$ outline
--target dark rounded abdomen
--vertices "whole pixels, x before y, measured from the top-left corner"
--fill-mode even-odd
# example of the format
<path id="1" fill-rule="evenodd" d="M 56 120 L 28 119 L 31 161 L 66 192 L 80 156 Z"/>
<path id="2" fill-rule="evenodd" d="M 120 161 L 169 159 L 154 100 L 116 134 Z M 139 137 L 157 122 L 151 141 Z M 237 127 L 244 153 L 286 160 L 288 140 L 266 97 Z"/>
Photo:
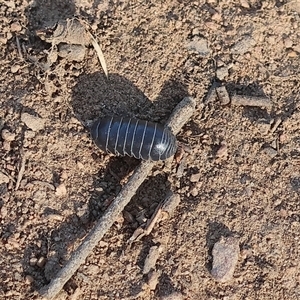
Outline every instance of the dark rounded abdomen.
<path id="1" fill-rule="evenodd" d="M 157 161 L 160 160 L 164 160 L 175 154 L 177 147 L 176 137 L 170 132 L 170 130 L 160 124 L 132 118 L 112 117 L 105 117 L 93 123 L 91 127 L 91 135 L 97 146 L 104 151 L 113 153 L 117 155 L 128 155 L 140 159 Z"/>

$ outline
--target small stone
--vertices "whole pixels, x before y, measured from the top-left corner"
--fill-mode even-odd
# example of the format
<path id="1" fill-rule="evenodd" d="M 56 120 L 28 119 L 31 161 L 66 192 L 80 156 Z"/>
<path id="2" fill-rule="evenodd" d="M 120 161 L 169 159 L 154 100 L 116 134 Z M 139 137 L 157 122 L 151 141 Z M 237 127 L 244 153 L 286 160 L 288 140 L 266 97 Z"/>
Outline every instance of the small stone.
<path id="1" fill-rule="evenodd" d="M 284 41 L 284 44 L 286 48 L 291 48 L 293 46 L 293 42 L 290 38 L 286 38 Z"/>
<path id="2" fill-rule="evenodd" d="M 45 120 L 39 117 L 34 116 L 27 113 L 22 113 L 21 116 L 21 121 L 25 123 L 25 125 L 34 131 L 38 131 L 44 128 Z"/>
<path id="3" fill-rule="evenodd" d="M 8 40 L 5 34 L 0 34 L 0 43 L 5 45 L 5 43 L 6 45 Z"/>
<path id="4" fill-rule="evenodd" d="M 187 46 L 186 46 L 189 51 L 193 51 L 198 53 L 198 54 L 202 56 L 206 56 L 209 55 L 211 50 L 210 49 L 208 46 L 208 44 L 207 40 L 203 38 L 195 37 L 193 40 L 187 43 Z"/>
<path id="5" fill-rule="evenodd" d="M 197 196 L 199 192 L 197 188 L 196 187 L 192 188 L 192 189 L 190 193 L 193 197 L 196 197 Z"/>
<path id="6" fill-rule="evenodd" d="M 6 206 L 2 206 L 1 210 L 0 208 L 1 213 L 1 217 L 4 218 L 7 216 L 8 212 L 8 210 Z"/>
<path id="7" fill-rule="evenodd" d="M 172 215 L 179 204 L 181 199 L 180 200 L 180 195 L 177 193 L 170 193 L 170 195 L 166 197 L 164 203 L 161 208 L 162 212 L 166 214 L 165 217 L 167 218 L 171 216 Z"/>
<path id="8" fill-rule="evenodd" d="M 15 9 L 16 5 L 15 1 L 11 0 L 7 0 L 9 1 L 5 1 L 5 5 L 8 7 L 13 8 L 11 9 Z"/>
<path id="9" fill-rule="evenodd" d="M 49 65 L 51 65 L 56 62 L 58 58 L 58 54 L 57 50 L 52 49 L 54 50 L 50 51 L 47 57 L 47 62 L 51 64 Z"/>
<path id="10" fill-rule="evenodd" d="M 147 274 L 151 271 L 149 270 L 155 269 L 156 262 L 159 256 L 160 252 L 160 248 L 157 246 L 152 246 L 150 249 L 148 254 L 145 260 L 145 262 L 143 270 L 143 274 Z"/>
<path id="11" fill-rule="evenodd" d="M 67 171 L 63 170 L 60 176 L 61 179 L 66 180 L 68 177 L 68 175 Z"/>
<path id="12" fill-rule="evenodd" d="M 94 275 L 98 274 L 100 270 L 100 267 L 98 265 L 92 264 L 88 266 L 88 270 L 89 274 Z"/>
<path id="13" fill-rule="evenodd" d="M 1 172 L 0 173 L 0 184 L 5 183 L 9 183 L 9 177 L 4 174 Z"/>
<path id="14" fill-rule="evenodd" d="M 15 22 L 11 24 L 10 27 L 11 32 L 20 32 L 22 30 L 22 26 L 18 23 L 20 22 Z"/>
<path id="15" fill-rule="evenodd" d="M 99 247 L 102 248 L 106 248 L 110 245 L 108 243 L 104 241 L 100 241 L 99 243 Z"/>
<path id="16" fill-rule="evenodd" d="M 263 150 L 263 152 L 269 156 L 271 158 L 273 158 L 278 154 L 276 149 L 275 149 L 271 147 L 265 147 Z"/>
<path id="17" fill-rule="evenodd" d="M 160 273 L 156 271 L 151 271 L 148 275 L 148 283 L 150 290 L 155 290 L 157 285 L 159 281 L 159 279 Z"/>
<path id="18" fill-rule="evenodd" d="M 33 258 L 30 258 L 29 262 L 30 266 L 35 266 L 37 263 L 38 259 L 35 257 L 31 257 Z"/>
<path id="19" fill-rule="evenodd" d="M 217 12 L 213 14 L 212 19 L 212 20 L 217 22 L 221 22 L 223 18 L 222 14 L 218 12 Z"/>
<path id="20" fill-rule="evenodd" d="M 173 292 L 175 293 L 172 293 L 168 295 L 160 297 L 160 300 L 183 300 L 184 298 L 182 294 L 178 292 Z"/>
<path id="21" fill-rule="evenodd" d="M 199 35 L 200 33 L 200 32 L 199 28 L 193 28 L 192 33 L 193 36 Z"/>
<path id="22" fill-rule="evenodd" d="M 195 173 L 197 174 L 192 174 L 190 178 L 190 182 L 198 182 L 199 181 L 202 174 L 200 173 Z"/>
<path id="23" fill-rule="evenodd" d="M 3 148 L 2 146 L 3 150 L 8 151 L 12 150 L 11 149 L 11 145 L 9 141 L 4 141 L 3 144 Z"/>
<path id="24" fill-rule="evenodd" d="M 67 190 L 65 184 L 64 185 L 63 183 L 59 185 L 56 189 L 56 196 L 61 197 L 65 196 L 67 194 Z"/>
<path id="25" fill-rule="evenodd" d="M 218 87 L 215 89 L 217 97 L 220 102 L 221 105 L 226 105 L 230 103 L 230 99 L 229 95 L 225 86 L 220 86 L 222 87 Z"/>
<path id="26" fill-rule="evenodd" d="M 78 160 L 77 165 L 77 167 L 82 170 L 84 169 L 84 165 L 80 162 Z"/>
<path id="27" fill-rule="evenodd" d="M 46 191 L 44 190 L 38 190 L 34 192 L 32 196 L 32 199 L 38 203 L 42 202 L 44 198 L 45 200 L 46 196 Z"/>
<path id="28" fill-rule="evenodd" d="M 244 38 L 239 41 L 231 48 L 231 52 L 234 54 L 242 55 L 246 53 L 247 52 L 249 52 L 256 43 L 254 39 L 253 38 L 249 36 L 245 36 Z"/>
<path id="29" fill-rule="evenodd" d="M 15 136 L 16 136 L 15 134 L 10 132 L 9 130 L 5 129 L 3 129 L 1 133 L 1 135 L 3 139 L 3 140 L 8 141 L 10 142 L 15 140 Z"/>
<path id="30" fill-rule="evenodd" d="M 300 53 L 300 44 L 297 44 L 293 46 L 293 50 L 297 52 L 298 53 Z"/>
<path id="31" fill-rule="evenodd" d="M 224 80 L 229 75 L 228 68 L 224 66 L 225 67 L 218 68 L 216 72 L 216 75 L 219 80 Z"/>
<path id="32" fill-rule="evenodd" d="M 20 67 L 19 65 L 15 65 L 11 66 L 11 72 L 13 73 L 17 73 L 19 71 Z"/>
<path id="33" fill-rule="evenodd" d="M 240 3 L 242 7 L 246 8 L 250 8 L 249 2 L 246 0 L 240 0 Z"/>
<path id="34" fill-rule="evenodd" d="M 217 158 L 225 158 L 225 160 L 228 156 L 228 149 L 227 144 L 224 140 L 222 143 L 221 141 L 221 145 L 219 149 L 217 150 L 216 155 Z"/>
<path id="35" fill-rule="evenodd" d="M 238 259 L 240 251 L 239 244 L 239 239 L 232 237 L 222 237 L 220 241 L 215 244 L 212 251 L 213 263 L 211 273 L 214 279 L 220 282 L 226 282 L 232 279 L 233 275 Z"/>
<path id="36" fill-rule="evenodd" d="M 36 265 L 41 268 L 45 266 L 43 265 L 45 265 L 47 260 L 46 259 L 45 257 L 40 257 L 37 261 Z"/>
<path id="37" fill-rule="evenodd" d="M 270 130 L 271 126 L 271 125 L 269 121 L 265 119 L 259 119 L 257 122 L 259 132 L 264 135 L 267 135 Z"/>
<path id="38" fill-rule="evenodd" d="M 27 275 L 26 274 L 25 279 L 26 284 L 30 284 L 34 282 L 34 278 L 32 277 L 33 276 Z"/>
<path id="39" fill-rule="evenodd" d="M 295 51 L 292 50 L 288 52 L 287 55 L 289 58 L 294 58 L 298 57 L 298 53 Z"/>
<path id="40" fill-rule="evenodd" d="M 34 131 L 30 130 L 26 130 L 24 133 L 24 138 L 26 139 L 30 139 L 34 138 L 36 134 L 35 133 Z"/>

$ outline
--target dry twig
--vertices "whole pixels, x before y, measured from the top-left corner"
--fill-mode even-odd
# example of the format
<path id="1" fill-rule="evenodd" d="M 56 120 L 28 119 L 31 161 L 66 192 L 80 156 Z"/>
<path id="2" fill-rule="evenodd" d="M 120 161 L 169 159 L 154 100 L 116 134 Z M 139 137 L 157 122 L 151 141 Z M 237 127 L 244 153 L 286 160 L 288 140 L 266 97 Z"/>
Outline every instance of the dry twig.
<path id="1" fill-rule="evenodd" d="M 141 227 L 138 227 L 134 232 L 132 236 L 128 241 L 129 245 L 136 241 L 140 240 L 141 238 L 150 234 L 154 227 L 156 223 L 167 218 L 172 214 L 175 209 L 179 204 L 180 200 L 180 196 L 177 194 L 172 193 L 174 192 L 170 192 L 163 201 L 160 202 L 152 216 L 147 222 L 145 226 L 145 228 Z"/>
<path id="2" fill-rule="evenodd" d="M 104 235 L 108 231 L 124 208 L 128 203 L 144 180 L 145 180 L 155 163 L 150 161 L 143 161 L 137 168 L 116 198 L 96 225 L 83 241 L 83 242 L 73 254 L 65 266 L 58 272 L 57 277 L 52 280 L 48 286 L 46 286 L 40 291 L 41 295 L 47 299 L 53 299 L 58 294 L 65 284 L 85 261 L 88 256 Z M 167 123 L 167 125 L 175 135 L 177 134 L 183 126 L 193 114 L 195 107 L 195 100 L 189 97 L 186 97 L 176 106 Z"/>
<path id="3" fill-rule="evenodd" d="M 272 107 L 272 103 L 270 99 L 266 97 L 258 97 L 243 95 L 233 95 L 231 98 L 231 103 L 232 105 L 243 106 L 250 106 L 265 107 L 270 108 Z"/>

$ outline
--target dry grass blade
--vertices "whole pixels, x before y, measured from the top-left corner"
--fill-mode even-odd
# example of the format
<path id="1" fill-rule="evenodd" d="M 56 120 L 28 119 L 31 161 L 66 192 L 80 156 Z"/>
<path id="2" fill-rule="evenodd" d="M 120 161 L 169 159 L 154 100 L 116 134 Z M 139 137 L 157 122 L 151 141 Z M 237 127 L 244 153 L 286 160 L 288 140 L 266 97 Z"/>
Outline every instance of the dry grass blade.
<path id="1" fill-rule="evenodd" d="M 26 159 L 26 155 L 24 154 L 23 154 L 20 166 L 20 169 L 18 175 L 16 184 L 15 189 L 16 190 L 18 190 L 19 187 L 25 170 Z"/>
<path id="2" fill-rule="evenodd" d="M 103 70 L 106 76 L 107 78 L 108 76 L 107 66 L 105 60 L 104 55 L 95 37 L 89 32 L 91 39 L 92 44 L 96 52 Z"/>
<path id="3" fill-rule="evenodd" d="M 23 60 L 24 59 L 23 56 L 21 49 L 19 38 L 16 36 L 16 40 L 18 52 L 21 59 Z"/>

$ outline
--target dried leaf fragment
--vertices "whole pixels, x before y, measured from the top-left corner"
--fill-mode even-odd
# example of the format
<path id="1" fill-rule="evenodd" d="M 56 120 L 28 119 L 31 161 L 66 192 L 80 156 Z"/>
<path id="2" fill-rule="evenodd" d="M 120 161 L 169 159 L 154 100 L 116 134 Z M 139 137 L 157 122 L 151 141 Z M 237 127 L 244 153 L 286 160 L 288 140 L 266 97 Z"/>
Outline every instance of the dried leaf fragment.
<path id="1" fill-rule="evenodd" d="M 104 55 L 97 41 L 91 33 L 89 33 L 90 35 L 92 44 L 96 52 L 102 68 L 106 76 L 107 78 L 108 76 L 107 66 L 105 60 Z"/>

